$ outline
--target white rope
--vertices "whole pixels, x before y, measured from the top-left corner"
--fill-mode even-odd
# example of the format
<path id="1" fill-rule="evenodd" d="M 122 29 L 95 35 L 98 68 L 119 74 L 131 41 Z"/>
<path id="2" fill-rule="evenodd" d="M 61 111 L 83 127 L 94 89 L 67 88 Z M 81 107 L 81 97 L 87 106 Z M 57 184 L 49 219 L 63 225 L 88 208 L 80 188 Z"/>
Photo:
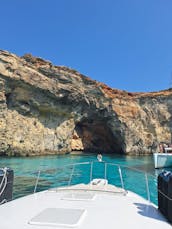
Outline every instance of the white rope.
<path id="1" fill-rule="evenodd" d="M 0 203 L 0 205 L 7 202 L 6 198 L 5 200 L 4 198 Z"/>
<path id="2" fill-rule="evenodd" d="M 2 195 L 6 187 L 7 183 L 7 169 L 9 169 L 5 167 L 5 168 L 0 169 L 2 170 L 4 174 L 2 180 L 0 184 L 0 191 L 1 189 L 0 193 L 0 197 Z"/>
<path id="3" fill-rule="evenodd" d="M 169 197 L 159 189 L 158 188 L 158 192 L 161 194 L 166 198 L 171 201 L 172 201 L 172 198 Z"/>

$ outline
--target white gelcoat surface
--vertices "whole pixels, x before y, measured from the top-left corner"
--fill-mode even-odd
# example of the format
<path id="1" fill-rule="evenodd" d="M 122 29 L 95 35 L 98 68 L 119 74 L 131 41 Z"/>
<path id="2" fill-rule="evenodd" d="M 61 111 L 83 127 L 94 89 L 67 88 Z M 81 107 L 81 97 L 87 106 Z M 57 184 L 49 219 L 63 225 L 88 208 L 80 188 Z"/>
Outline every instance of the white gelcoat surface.
<path id="1" fill-rule="evenodd" d="M 77 194 L 83 195 L 80 193 L 93 193 L 93 191 L 77 190 L 70 191 L 65 189 L 60 191 L 47 191 L 38 193 L 21 198 L 15 200 L 0 206 L 0 229 L 49 229 L 58 228 L 60 229 L 68 227 L 60 226 L 48 226 L 33 225 L 29 224 L 30 220 L 37 216 L 41 212 L 48 208 L 79 209 L 84 209 L 86 213 L 79 222 L 74 228 L 83 229 L 121 229 L 125 228 L 140 229 L 172 229 L 171 225 L 167 223 L 163 216 L 159 212 L 155 206 L 150 204 L 145 200 L 141 197 L 129 191 L 126 195 L 122 195 L 118 193 L 114 193 L 98 191 L 94 191 L 94 199 L 85 201 L 86 200 L 72 200 L 62 198 L 69 193 L 74 192 L 76 197 Z"/>

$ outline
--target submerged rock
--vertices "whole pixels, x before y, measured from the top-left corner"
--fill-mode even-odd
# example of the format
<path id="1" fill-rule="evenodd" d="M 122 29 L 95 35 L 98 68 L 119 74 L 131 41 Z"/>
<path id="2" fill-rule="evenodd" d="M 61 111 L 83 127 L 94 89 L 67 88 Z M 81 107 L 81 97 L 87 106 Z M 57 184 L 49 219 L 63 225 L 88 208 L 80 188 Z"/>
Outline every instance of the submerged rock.
<path id="1" fill-rule="evenodd" d="M 157 150 L 158 142 L 163 141 L 171 141 L 172 90 L 169 90 L 151 93 L 129 93 L 125 91 L 116 90 L 89 78 L 72 69 L 61 66 L 55 66 L 50 62 L 33 56 L 29 54 L 19 57 L 6 51 L 0 51 L 0 155 L 24 156 L 50 154 L 57 154 L 66 153 L 79 150 L 93 152 L 132 154 L 150 154 Z"/>

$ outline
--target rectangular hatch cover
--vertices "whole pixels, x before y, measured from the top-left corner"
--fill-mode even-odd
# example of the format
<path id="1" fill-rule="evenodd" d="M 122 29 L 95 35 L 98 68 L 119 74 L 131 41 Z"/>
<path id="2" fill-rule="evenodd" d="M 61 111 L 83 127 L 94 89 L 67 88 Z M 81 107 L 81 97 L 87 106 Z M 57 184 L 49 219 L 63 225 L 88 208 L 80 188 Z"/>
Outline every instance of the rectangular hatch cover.
<path id="1" fill-rule="evenodd" d="M 95 194 L 91 193 L 89 193 L 75 192 L 77 193 L 73 192 L 71 193 L 67 193 L 62 196 L 62 199 L 65 200 L 82 200 L 80 201 L 94 200 L 95 198 Z"/>
<path id="2" fill-rule="evenodd" d="M 47 208 L 34 217 L 29 221 L 29 224 L 35 225 L 50 226 L 59 226 L 74 227 L 78 226 L 80 222 L 84 216 L 86 212 L 86 210 L 85 209 L 81 209 L 55 208 Z"/>

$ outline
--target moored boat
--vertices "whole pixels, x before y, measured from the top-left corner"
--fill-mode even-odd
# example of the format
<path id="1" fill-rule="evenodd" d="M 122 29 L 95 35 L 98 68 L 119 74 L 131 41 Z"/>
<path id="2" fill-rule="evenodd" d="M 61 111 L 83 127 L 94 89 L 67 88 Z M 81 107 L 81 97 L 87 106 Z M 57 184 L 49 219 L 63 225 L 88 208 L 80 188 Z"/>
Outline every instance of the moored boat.
<path id="1" fill-rule="evenodd" d="M 172 147 L 165 147 L 161 149 L 161 148 L 160 146 L 161 151 L 160 149 L 160 152 L 156 153 L 154 153 L 154 162 L 155 168 L 159 168 L 172 167 Z"/>
<path id="2" fill-rule="evenodd" d="M 159 168 L 161 168 L 172 167 L 172 154 L 170 153 L 154 153 L 154 164 L 156 169 Z"/>

